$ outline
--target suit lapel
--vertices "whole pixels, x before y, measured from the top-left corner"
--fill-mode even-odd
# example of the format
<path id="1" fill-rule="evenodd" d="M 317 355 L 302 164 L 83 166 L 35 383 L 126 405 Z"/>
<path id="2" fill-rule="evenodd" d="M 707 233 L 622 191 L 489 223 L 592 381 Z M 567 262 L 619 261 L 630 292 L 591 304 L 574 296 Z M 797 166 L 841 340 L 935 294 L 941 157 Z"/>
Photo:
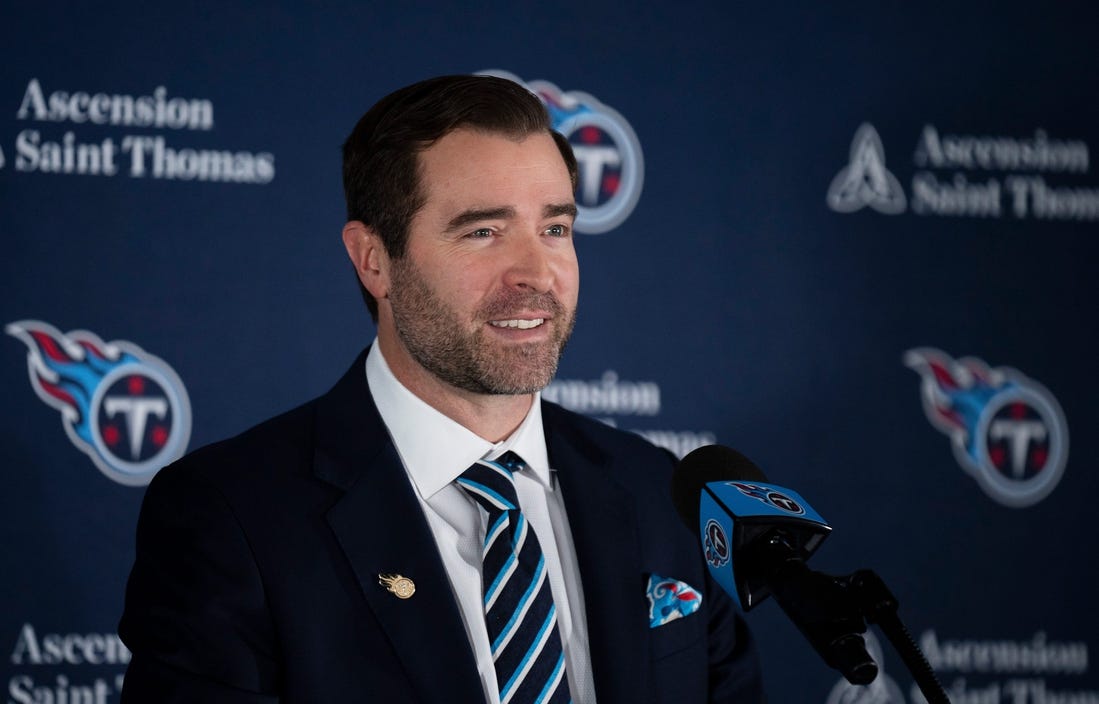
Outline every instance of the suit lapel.
<path id="1" fill-rule="evenodd" d="M 612 459 L 561 422 L 559 409 L 543 404 L 543 416 L 550 462 L 557 471 L 577 554 L 583 588 L 589 635 L 589 646 L 598 701 L 604 702 L 635 702 L 647 700 L 644 688 L 648 640 L 645 599 L 640 568 L 641 559 L 633 502 L 623 487 L 611 478 L 609 472 Z"/>
<path id="2" fill-rule="evenodd" d="M 419 697 L 425 701 L 479 701 L 483 694 L 473 655 L 430 529 L 366 385 L 364 351 L 337 385 L 318 402 L 314 470 L 318 477 L 344 490 L 344 496 L 328 511 L 327 520 L 354 573 L 368 605 L 394 649 Z M 648 637 L 635 510 L 628 492 L 609 475 L 612 460 L 563 421 L 558 408 L 542 406 L 550 464 L 558 471 L 583 585 L 592 664 L 598 701 L 613 702 L 645 701 L 644 687 Z M 378 583 L 378 574 L 398 573 L 415 581 L 416 594 L 402 601 Z"/>
<path id="3" fill-rule="evenodd" d="M 318 476 L 347 492 L 327 513 L 327 520 L 353 570 L 366 600 L 393 647 L 415 689 L 424 701 L 477 701 L 484 695 L 466 633 L 436 546 L 422 510 L 367 388 L 363 353 L 337 386 L 320 400 L 317 413 L 315 471 Z M 413 580 L 417 591 L 411 598 L 401 599 L 379 584 L 379 574 L 400 574 Z"/>

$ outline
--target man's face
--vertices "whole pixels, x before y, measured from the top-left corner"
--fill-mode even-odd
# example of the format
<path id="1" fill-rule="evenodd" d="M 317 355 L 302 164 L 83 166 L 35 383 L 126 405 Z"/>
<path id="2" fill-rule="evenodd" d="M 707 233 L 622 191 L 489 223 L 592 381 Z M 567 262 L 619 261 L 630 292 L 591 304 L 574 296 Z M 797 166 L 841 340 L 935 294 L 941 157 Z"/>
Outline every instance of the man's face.
<path id="1" fill-rule="evenodd" d="M 420 177 L 426 203 L 411 221 L 406 256 L 391 262 L 389 303 L 401 353 L 451 387 L 479 394 L 527 394 L 545 387 L 554 376 L 561 351 L 573 328 L 578 290 L 578 267 L 571 235 L 575 209 L 569 174 L 553 139 L 547 134 L 534 134 L 519 140 L 491 133 L 460 129 L 445 136 L 420 155 Z"/>

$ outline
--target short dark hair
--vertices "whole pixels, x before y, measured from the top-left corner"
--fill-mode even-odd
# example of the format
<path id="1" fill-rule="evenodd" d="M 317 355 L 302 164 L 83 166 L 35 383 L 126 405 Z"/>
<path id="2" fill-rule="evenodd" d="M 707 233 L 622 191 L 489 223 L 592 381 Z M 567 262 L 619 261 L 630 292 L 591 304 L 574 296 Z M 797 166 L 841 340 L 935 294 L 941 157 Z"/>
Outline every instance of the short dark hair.
<path id="1" fill-rule="evenodd" d="M 421 187 L 418 154 L 455 129 L 464 127 L 516 137 L 546 132 L 552 136 L 565 162 L 574 188 L 577 182 L 577 163 L 567 139 L 552 129 L 547 111 L 537 96 L 516 82 L 498 77 L 478 75 L 458 75 L 431 78 L 400 89 L 381 99 L 358 122 L 343 146 L 343 180 L 348 219 L 361 221 L 377 233 L 390 257 L 398 259 L 405 255 L 410 222 L 425 202 Z M 360 282 L 361 292 L 373 319 L 377 321 L 377 302 Z"/>

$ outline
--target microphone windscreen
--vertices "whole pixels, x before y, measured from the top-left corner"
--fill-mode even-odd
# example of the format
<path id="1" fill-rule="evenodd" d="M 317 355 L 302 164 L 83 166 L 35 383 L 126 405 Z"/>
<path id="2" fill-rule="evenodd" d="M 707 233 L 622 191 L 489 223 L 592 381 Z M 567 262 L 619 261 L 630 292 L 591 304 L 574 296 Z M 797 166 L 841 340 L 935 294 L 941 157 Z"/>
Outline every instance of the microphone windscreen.
<path id="1" fill-rule="evenodd" d="M 678 513 L 689 529 L 696 534 L 699 530 L 699 509 L 701 493 L 707 483 L 721 481 L 740 481 L 767 482 L 766 476 L 751 460 L 732 448 L 719 445 L 708 445 L 693 450 L 680 461 L 673 474 L 671 485 L 672 499 Z"/>

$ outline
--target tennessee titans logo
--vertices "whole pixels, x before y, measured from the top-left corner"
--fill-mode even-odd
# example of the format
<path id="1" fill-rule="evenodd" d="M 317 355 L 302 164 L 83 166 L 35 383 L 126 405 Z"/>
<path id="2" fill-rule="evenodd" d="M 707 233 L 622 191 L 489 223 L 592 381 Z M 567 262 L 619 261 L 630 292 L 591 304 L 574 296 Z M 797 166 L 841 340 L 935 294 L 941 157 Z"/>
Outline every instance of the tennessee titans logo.
<path id="1" fill-rule="evenodd" d="M 707 522 L 704 532 L 704 553 L 706 561 L 714 568 L 720 568 L 728 563 L 730 555 L 729 544 L 723 528 L 717 521 L 712 519 Z"/>
<path id="2" fill-rule="evenodd" d="M 797 515 L 805 514 L 805 511 L 798 502 L 782 493 L 768 487 L 762 487 L 757 485 L 738 482 L 728 482 L 729 485 L 734 487 L 743 494 L 786 512 Z"/>
<path id="3" fill-rule="evenodd" d="M 629 123 L 617 112 L 586 93 L 575 91 L 564 92 L 552 83 L 541 80 L 526 82 L 505 71 L 490 70 L 479 73 L 507 79 L 523 85 L 538 96 L 546 106 L 554 129 L 569 140 L 578 163 L 579 176 L 576 193 L 578 214 L 575 226 L 577 231 L 589 234 L 600 234 L 614 229 L 628 217 L 636 205 L 641 193 L 644 173 L 642 152 L 637 137 Z"/>
<path id="4" fill-rule="evenodd" d="M 189 440 L 191 427 L 191 407 L 185 388 L 175 372 L 162 361 L 130 342 L 116 341 L 105 343 L 92 333 L 80 330 L 64 334 L 42 321 L 25 320 L 6 325 L 6 332 L 22 341 L 28 347 L 28 372 L 32 387 L 43 402 L 61 412 L 63 428 L 75 446 L 90 457 L 97 468 L 118 483 L 135 486 L 147 484 L 161 467 L 182 456 Z"/>
<path id="5" fill-rule="evenodd" d="M 921 396 L 925 413 L 931 424 L 950 438 L 956 460 L 994 500 L 1008 507 L 1025 507 L 1036 503 L 1051 493 L 1062 477 L 1068 455 L 1068 427 L 1059 404 L 1047 389 L 1012 368 L 992 368 L 979 359 L 965 358 L 956 361 L 937 349 L 920 348 L 907 351 L 903 362 L 922 376 Z"/>

